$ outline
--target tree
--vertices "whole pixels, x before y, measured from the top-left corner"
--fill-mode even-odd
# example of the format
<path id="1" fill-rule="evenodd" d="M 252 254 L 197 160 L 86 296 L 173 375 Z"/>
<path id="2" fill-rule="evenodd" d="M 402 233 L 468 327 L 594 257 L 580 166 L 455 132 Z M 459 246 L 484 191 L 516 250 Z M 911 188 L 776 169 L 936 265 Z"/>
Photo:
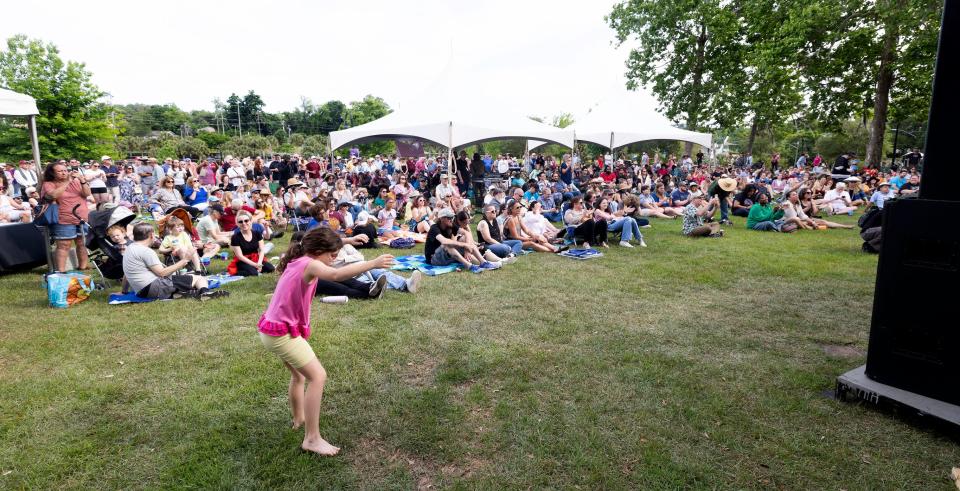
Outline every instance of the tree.
<path id="1" fill-rule="evenodd" d="M 117 133 L 109 108 L 99 100 L 105 94 L 91 80 L 91 75 L 82 63 L 61 60 L 56 46 L 19 35 L 7 39 L 6 50 L 0 52 L 0 86 L 35 97 L 40 115 L 36 117 L 39 142 L 42 153 L 50 159 L 96 158 L 114 149 L 113 143 Z M 13 160 L 31 157 L 30 135 L 20 126 L 15 126 L 8 121 L 0 124 L 0 148 L 4 149 L 0 158 Z"/>
<path id="2" fill-rule="evenodd" d="M 352 101 L 346 111 L 346 115 L 343 128 L 355 127 L 377 119 L 386 115 L 393 111 L 390 108 L 382 98 L 368 95 L 360 101 Z M 361 151 L 362 155 L 386 154 L 395 153 L 396 147 L 394 141 L 380 141 L 357 146 Z"/>
<path id="3" fill-rule="evenodd" d="M 629 53 L 627 64 L 628 88 L 634 89 L 639 86 L 649 86 L 660 101 L 666 116 L 676 121 L 684 121 L 687 129 L 700 130 L 713 126 L 724 126 L 737 121 L 741 115 L 737 92 L 727 86 L 742 67 L 743 49 L 739 16 L 734 9 L 736 3 L 719 0 L 684 0 L 665 2 L 654 0 L 628 0 L 615 6 L 606 20 L 615 31 L 620 44 L 634 38 L 640 45 Z"/>
<path id="4" fill-rule="evenodd" d="M 199 132 L 196 136 L 196 138 L 204 142 L 209 149 L 219 149 L 230 140 L 229 136 L 221 133 L 211 132 Z"/>
<path id="5" fill-rule="evenodd" d="M 880 0 L 873 2 L 861 2 L 854 0 L 814 0 L 798 3 L 793 7 L 795 22 L 806 41 L 803 72 L 814 111 L 825 125 L 837 129 L 849 116 L 858 115 L 864 124 L 870 123 L 870 136 L 866 151 L 867 165 L 877 165 L 882 158 L 887 122 L 891 115 L 890 102 L 895 101 L 893 116 L 899 120 L 913 118 L 925 121 L 932 89 L 931 85 L 942 4 L 935 0 Z"/>

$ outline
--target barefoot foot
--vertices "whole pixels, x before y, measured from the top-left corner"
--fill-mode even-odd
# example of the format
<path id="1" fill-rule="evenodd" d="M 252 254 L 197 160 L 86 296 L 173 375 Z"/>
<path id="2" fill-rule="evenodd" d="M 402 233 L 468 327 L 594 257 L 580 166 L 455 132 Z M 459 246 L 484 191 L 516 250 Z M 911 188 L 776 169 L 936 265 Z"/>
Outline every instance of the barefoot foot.
<path id="1" fill-rule="evenodd" d="M 302 450 L 315 453 L 321 456 L 334 456 L 339 452 L 340 448 L 332 445 L 322 438 L 315 440 L 304 440 L 301 446 Z"/>

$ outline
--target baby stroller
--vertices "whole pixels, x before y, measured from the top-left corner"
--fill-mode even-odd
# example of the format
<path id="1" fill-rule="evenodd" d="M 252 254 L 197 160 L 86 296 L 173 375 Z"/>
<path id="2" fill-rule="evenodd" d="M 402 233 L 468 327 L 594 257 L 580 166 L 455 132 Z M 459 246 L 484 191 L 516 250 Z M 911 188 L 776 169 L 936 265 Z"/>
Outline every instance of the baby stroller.
<path id="1" fill-rule="evenodd" d="M 121 206 L 104 206 L 100 210 L 89 212 L 88 222 L 92 234 L 86 236 L 86 245 L 92 263 L 104 281 L 113 280 L 119 281 L 123 278 L 122 255 L 119 246 L 110 241 L 107 235 L 107 230 L 115 224 L 125 228 L 137 217 L 129 208 Z"/>

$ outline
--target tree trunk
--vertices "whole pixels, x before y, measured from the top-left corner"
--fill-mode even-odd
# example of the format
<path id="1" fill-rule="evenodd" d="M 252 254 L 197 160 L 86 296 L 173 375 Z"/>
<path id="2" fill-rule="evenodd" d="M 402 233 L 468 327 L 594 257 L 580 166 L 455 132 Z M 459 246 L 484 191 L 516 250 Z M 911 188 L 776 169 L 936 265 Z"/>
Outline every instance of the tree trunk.
<path id="1" fill-rule="evenodd" d="M 695 55 L 695 62 L 692 75 L 691 92 L 691 98 L 687 116 L 687 129 L 693 131 L 698 130 L 701 109 L 702 93 L 702 82 L 705 64 L 705 45 L 707 41 L 707 36 L 705 23 L 701 22 L 699 35 L 697 39 L 697 47 Z M 693 142 L 685 142 L 685 155 L 692 155 Z"/>
<path id="2" fill-rule="evenodd" d="M 758 131 L 757 116 L 755 115 L 752 122 L 751 127 L 750 133 L 746 149 L 743 153 L 752 155 L 753 151 L 753 148 Z"/>
<path id="3" fill-rule="evenodd" d="M 893 68 L 899 36 L 899 25 L 897 21 L 888 17 L 885 27 L 885 31 L 880 59 L 880 66 L 878 72 L 873 114 L 869 139 L 866 151 L 865 161 L 868 166 L 878 167 L 882 158 L 882 153 L 887 120 L 890 90 L 893 82 Z M 897 2 L 898 5 L 903 4 L 902 0 Z"/>

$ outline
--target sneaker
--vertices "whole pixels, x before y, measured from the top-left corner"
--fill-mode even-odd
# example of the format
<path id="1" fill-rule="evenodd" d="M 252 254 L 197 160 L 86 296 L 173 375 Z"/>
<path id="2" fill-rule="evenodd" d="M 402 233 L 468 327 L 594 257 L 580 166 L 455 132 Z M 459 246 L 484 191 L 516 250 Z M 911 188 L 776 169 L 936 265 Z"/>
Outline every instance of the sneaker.
<path id="1" fill-rule="evenodd" d="M 484 269 L 492 270 L 499 269 L 502 265 L 498 262 L 495 263 L 487 261 L 482 262 L 479 266 Z"/>
<path id="2" fill-rule="evenodd" d="M 558 254 L 566 251 L 570 249 L 570 246 L 568 245 L 564 245 L 560 247 L 559 247 L 557 251 L 555 252 Z"/>
<path id="3" fill-rule="evenodd" d="M 369 290 L 369 298 L 374 299 L 381 299 L 385 293 L 386 289 L 387 280 L 386 275 L 381 275 L 371 286 Z"/>
<path id="4" fill-rule="evenodd" d="M 627 241 L 620 241 L 619 244 L 622 247 L 631 248 L 635 247 Z"/>
<path id="5" fill-rule="evenodd" d="M 506 257 L 501 259 L 500 263 L 503 265 L 508 265 L 513 263 L 517 261 L 517 257 L 512 255 Z"/>
<path id="6" fill-rule="evenodd" d="M 473 273 L 479 274 L 483 272 L 484 270 L 478 266 L 476 265 L 472 265 L 469 267 L 469 271 Z"/>
<path id="7" fill-rule="evenodd" d="M 643 239 L 640 239 L 639 243 L 640 247 L 642 247 L 646 248 L 647 246 L 647 245 Z"/>
<path id="8" fill-rule="evenodd" d="M 420 271 L 415 270 L 410 277 L 406 281 L 406 288 L 409 293 L 414 294 L 418 291 L 419 287 L 421 281 L 423 276 Z"/>
<path id="9" fill-rule="evenodd" d="M 714 238 L 719 238 L 724 236 L 723 231 L 718 232 L 713 234 L 711 234 L 707 237 Z"/>
<path id="10" fill-rule="evenodd" d="M 208 290 L 201 293 L 198 297 L 198 301 L 204 301 L 212 299 L 226 297 L 230 295 L 230 291 L 219 289 L 214 290 Z"/>
<path id="11" fill-rule="evenodd" d="M 652 225 L 648 223 L 648 224 L 643 225 L 638 228 L 651 228 L 652 226 Z"/>

